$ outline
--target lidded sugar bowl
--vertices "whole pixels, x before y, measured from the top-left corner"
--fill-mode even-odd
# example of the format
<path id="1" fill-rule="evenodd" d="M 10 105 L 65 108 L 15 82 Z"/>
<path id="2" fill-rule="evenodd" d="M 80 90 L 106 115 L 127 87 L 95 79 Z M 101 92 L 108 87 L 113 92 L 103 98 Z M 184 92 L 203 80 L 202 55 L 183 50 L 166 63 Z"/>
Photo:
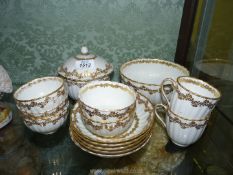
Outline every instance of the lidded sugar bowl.
<path id="1" fill-rule="evenodd" d="M 82 47 L 81 49 L 81 53 L 75 56 L 68 59 L 63 65 L 58 68 L 58 73 L 66 82 L 68 86 L 69 94 L 69 95 L 72 99 L 76 100 L 78 99 L 79 89 L 88 83 L 92 81 L 99 80 L 108 80 L 110 79 L 110 75 L 113 71 L 113 67 L 112 64 L 108 63 L 104 58 L 89 53 L 87 47 Z"/>

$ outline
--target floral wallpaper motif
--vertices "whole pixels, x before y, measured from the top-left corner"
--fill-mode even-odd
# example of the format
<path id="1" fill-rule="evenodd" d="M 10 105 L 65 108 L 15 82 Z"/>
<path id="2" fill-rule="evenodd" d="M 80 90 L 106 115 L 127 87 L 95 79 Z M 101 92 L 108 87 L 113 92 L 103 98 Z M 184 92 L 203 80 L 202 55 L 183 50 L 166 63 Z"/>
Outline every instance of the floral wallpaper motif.
<path id="1" fill-rule="evenodd" d="M 125 61 L 138 57 L 153 57 L 174 60 L 174 57 L 182 12 L 184 0 L 117 0 L 113 1 L 105 0 L 71 0 L 67 1 L 49 0 L 0 0 L 0 62 L 8 71 L 13 80 L 14 84 L 20 84 L 37 77 L 56 74 L 57 68 L 60 65 L 68 58 L 80 52 L 80 47 L 86 45 L 92 53 L 102 56 L 114 64 L 115 70 L 114 79 L 117 80 L 119 67 Z"/>

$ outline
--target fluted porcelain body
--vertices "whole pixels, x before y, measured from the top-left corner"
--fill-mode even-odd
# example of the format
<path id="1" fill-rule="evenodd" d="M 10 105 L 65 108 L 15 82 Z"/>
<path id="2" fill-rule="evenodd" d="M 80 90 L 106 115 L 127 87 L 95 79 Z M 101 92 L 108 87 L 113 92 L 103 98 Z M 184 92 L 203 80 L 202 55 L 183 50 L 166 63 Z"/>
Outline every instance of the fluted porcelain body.
<path id="1" fill-rule="evenodd" d="M 109 137 L 116 136 L 125 132 L 131 125 L 134 119 L 136 107 L 136 99 L 137 95 L 133 89 L 121 83 L 106 81 L 96 81 L 88 84 L 81 88 L 79 94 L 80 113 L 82 114 L 82 119 L 84 123 L 88 130 L 97 135 L 103 137 Z"/>
<path id="2" fill-rule="evenodd" d="M 64 124 L 67 119 L 67 115 L 69 114 L 65 114 L 65 115 L 61 117 L 55 122 L 56 121 L 46 122 L 47 123 L 43 124 L 43 121 L 37 123 L 39 124 L 33 124 L 29 123 L 26 119 L 24 122 L 27 127 L 33 131 L 36 132 L 47 135 L 49 134 L 53 134 L 54 133 Z"/>
<path id="3" fill-rule="evenodd" d="M 195 119 L 197 120 L 202 119 L 209 115 L 214 108 L 216 104 L 220 98 L 220 92 L 212 86 L 202 80 L 191 77 L 180 77 L 175 81 L 171 79 L 165 79 L 162 84 L 160 89 L 163 89 L 163 85 L 168 83 L 166 82 L 169 81 L 173 83 L 174 90 L 167 99 L 167 102 L 171 110 L 172 111 L 176 114 L 180 116 L 185 116 L 185 118 L 190 119 Z M 162 95 L 166 96 L 164 92 L 163 91 L 165 90 L 162 90 Z"/>
<path id="4" fill-rule="evenodd" d="M 198 120 L 193 119 L 189 119 L 188 120 L 186 116 L 180 116 L 174 113 L 171 109 L 166 106 L 162 104 L 158 104 L 155 108 L 156 117 L 160 120 L 164 127 L 166 128 L 168 135 L 173 143 L 177 145 L 182 147 L 186 147 L 196 142 L 202 135 L 207 125 L 210 116 L 206 116 L 205 118 Z M 159 112 L 162 107 L 166 112 L 165 121 L 164 120 L 162 116 L 160 116 Z"/>
<path id="5" fill-rule="evenodd" d="M 33 131 L 36 132 L 43 134 L 52 134 L 55 132 L 66 122 L 69 111 L 68 110 L 69 106 L 69 102 L 68 102 L 61 108 L 57 108 L 57 109 L 54 113 L 47 116 L 37 117 L 23 115 L 24 122 L 27 127 Z"/>
<path id="6" fill-rule="evenodd" d="M 186 120 L 176 116 L 169 111 L 168 110 L 166 120 L 167 132 L 172 142 L 179 146 L 184 147 L 186 147 L 196 142 L 202 135 L 207 125 L 207 120 L 193 121 L 195 120 Z"/>

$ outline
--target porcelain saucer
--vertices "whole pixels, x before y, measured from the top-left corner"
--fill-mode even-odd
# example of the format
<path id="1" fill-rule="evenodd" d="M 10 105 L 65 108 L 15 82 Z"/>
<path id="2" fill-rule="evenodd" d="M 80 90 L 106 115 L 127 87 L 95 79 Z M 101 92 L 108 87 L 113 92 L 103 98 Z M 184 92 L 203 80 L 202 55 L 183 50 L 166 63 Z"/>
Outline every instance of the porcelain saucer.
<path id="1" fill-rule="evenodd" d="M 85 126 L 82 120 L 79 110 L 79 105 L 80 104 L 76 103 L 71 113 L 71 123 L 74 123 L 74 127 L 78 133 L 82 135 L 84 137 L 95 142 L 104 143 L 116 143 L 127 142 L 136 139 L 141 135 L 145 133 L 154 123 L 154 110 L 153 106 L 147 98 L 143 96 L 138 94 L 137 96 L 136 105 L 136 116 L 130 128 L 124 133 L 118 136 L 109 138 L 106 138 L 95 135 L 88 130 Z"/>
<path id="2" fill-rule="evenodd" d="M 75 144 L 76 145 L 81 149 L 84 151 L 89 153 L 93 155 L 105 158 L 114 158 L 126 156 L 138 151 L 144 147 L 149 141 L 152 135 L 150 134 L 148 138 L 143 142 L 136 147 L 129 150 L 127 150 L 119 152 L 113 152 L 111 151 L 107 152 L 103 152 L 94 150 L 90 150 L 90 149 L 82 145 L 74 139 L 73 133 L 71 131 L 70 134 L 72 140 Z"/>
<path id="3" fill-rule="evenodd" d="M 122 148 L 128 148 L 138 144 L 144 140 L 151 134 L 153 127 L 152 127 L 147 131 L 143 134 L 136 138 L 136 139 L 125 142 L 117 143 L 105 143 L 95 142 L 94 140 L 90 140 L 84 137 L 84 136 L 77 132 L 77 131 L 73 125 L 72 123 L 70 126 L 70 133 L 71 131 L 74 137 L 74 138 L 78 138 L 75 140 L 81 140 L 83 142 L 96 148 L 101 148 L 106 150 L 107 149 L 114 150 L 118 150 Z"/>
<path id="4" fill-rule="evenodd" d="M 143 137 L 135 139 L 133 142 L 127 143 L 121 143 L 121 145 L 117 144 L 110 144 L 112 145 L 107 144 L 103 144 L 91 142 L 83 139 L 84 138 L 79 136 L 75 130 L 70 127 L 70 132 L 72 132 L 73 138 L 74 139 L 79 143 L 88 149 L 96 151 L 111 151 L 111 153 L 121 151 L 127 152 L 125 151 L 136 148 L 142 143 L 143 143 L 148 139 L 152 132 L 152 130 L 149 130 L 149 132 L 146 132 L 144 136 L 143 134 Z"/>

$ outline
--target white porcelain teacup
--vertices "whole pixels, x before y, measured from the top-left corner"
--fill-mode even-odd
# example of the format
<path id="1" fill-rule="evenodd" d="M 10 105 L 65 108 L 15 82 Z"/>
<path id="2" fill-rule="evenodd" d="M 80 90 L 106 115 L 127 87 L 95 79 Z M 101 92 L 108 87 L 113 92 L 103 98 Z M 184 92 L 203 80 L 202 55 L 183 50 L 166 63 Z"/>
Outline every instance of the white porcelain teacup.
<path id="1" fill-rule="evenodd" d="M 104 137 L 110 137 L 118 135 L 126 131 L 131 125 L 133 121 L 135 113 L 136 103 L 136 94 L 134 90 L 127 86 L 121 83 L 106 81 L 97 81 L 89 83 L 80 89 L 79 94 L 80 111 L 82 115 L 83 122 L 88 130 L 97 135 Z"/>
<path id="2" fill-rule="evenodd" d="M 25 125 L 33 131 L 44 134 L 51 134 L 55 132 L 61 125 L 65 123 L 69 110 L 68 91 L 63 79 L 58 77 L 41 77 L 43 78 L 38 78 L 31 81 L 22 86 L 14 93 L 14 97 L 16 102 L 17 107 L 20 111 L 22 115 Z"/>
<path id="3" fill-rule="evenodd" d="M 161 93 L 166 100 L 166 102 L 171 110 L 175 113 L 180 116 L 185 116 L 189 117 L 186 119 L 201 119 L 209 115 L 214 108 L 216 104 L 219 100 L 221 96 L 220 92 L 215 88 L 207 83 L 201 80 L 196 78 L 190 77 L 180 76 L 182 77 L 178 77 L 176 81 L 172 79 L 168 78 L 163 81 L 161 85 Z M 165 92 L 164 87 L 168 82 L 172 82 L 173 90 L 171 94 L 169 94 L 169 99 Z"/>
<path id="4" fill-rule="evenodd" d="M 186 147 L 192 144 L 198 140 L 202 135 L 206 127 L 208 122 L 209 116 L 204 116 L 206 117 L 200 120 L 188 119 L 187 120 L 188 116 L 183 117 L 176 114 L 168 107 L 162 104 L 158 104 L 155 108 L 156 117 L 161 121 L 162 125 L 166 128 L 168 135 L 173 143 L 177 145 L 182 147 Z M 164 118 L 160 116 L 158 110 L 159 112 L 162 107 L 165 112 L 166 112 L 166 118 L 164 122 Z"/>
<path id="5" fill-rule="evenodd" d="M 65 104 L 65 105 L 60 106 L 52 113 L 48 115 L 37 117 L 32 116 L 28 116 L 24 114 L 22 114 L 23 119 L 26 126 L 33 131 L 36 132 L 43 134 L 52 134 L 58 130 L 66 121 L 69 112 L 68 107 L 69 109 L 69 102 L 68 100 Z"/>
<path id="6" fill-rule="evenodd" d="M 130 61 L 127 62 L 122 65 L 120 69 L 121 80 L 123 83 L 128 85 L 132 87 L 138 92 L 147 97 L 153 104 L 157 104 L 162 102 L 161 96 L 160 93 L 160 85 L 165 78 L 171 78 L 175 79 L 180 76 L 189 76 L 189 71 L 184 67 L 176 63 L 160 59 L 141 58 L 143 59 L 137 59 Z"/>
<path id="7" fill-rule="evenodd" d="M 31 81 L 18 88 L 14 94 L 14 99 L 15 97 L 16 104 L 19 110 L 24 113 L 35 116 L 40 116 L 44 114 L 45 113 L 53 112 L 58 106 L 65 102 L 68 98 L 68 90 L 64 83 L 64 79 L 57 77 L 41 77 L 43 78 L 38 78 Z"/>

